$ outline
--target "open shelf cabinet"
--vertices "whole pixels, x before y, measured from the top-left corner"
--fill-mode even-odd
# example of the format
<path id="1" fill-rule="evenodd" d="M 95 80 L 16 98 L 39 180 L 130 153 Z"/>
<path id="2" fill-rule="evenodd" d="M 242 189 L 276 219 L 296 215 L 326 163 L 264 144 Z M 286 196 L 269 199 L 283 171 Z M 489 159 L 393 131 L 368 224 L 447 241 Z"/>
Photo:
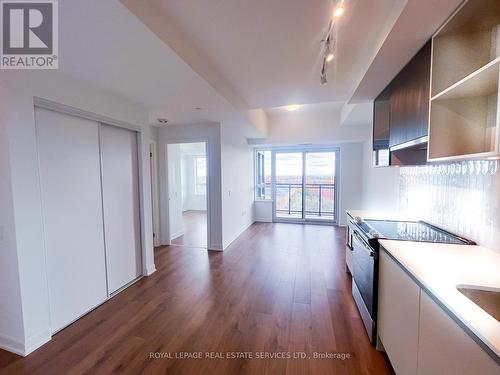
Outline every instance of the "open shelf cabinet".
<path id="1" fill-rule="evenodd" d="M 500 0 L 469 0 L 462 5 L 433 37 L 431 92 L 430 108 L 428 160 L 433 161 L 453 160 L 479 158 L 500 157 L 499 140 L 500 117 L 498 111 L 498 92 L 500 76 Z"/>

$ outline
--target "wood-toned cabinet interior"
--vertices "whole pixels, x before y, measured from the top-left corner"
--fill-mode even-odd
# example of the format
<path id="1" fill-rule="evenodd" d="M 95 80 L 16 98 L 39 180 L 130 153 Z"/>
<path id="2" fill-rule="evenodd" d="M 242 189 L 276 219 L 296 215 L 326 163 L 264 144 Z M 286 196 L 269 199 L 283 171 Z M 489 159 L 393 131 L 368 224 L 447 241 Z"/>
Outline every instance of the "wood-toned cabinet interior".
<path id="1" fill-rule="evenodd" d="M 388 166 L 390 161 L 389 153 L 390 131 L 390 105 L 391 87 L 389 86 L 384 89 L 374 101 L 373 122 L 373 154 L 374 156 L 373 161 L 375 166 Z"/>
<path id="2" fill-rule="evenodd" d="M 428 159 L 432 161 L 439 160 L 451 160 L 486 157 L 497 157 L 499 153 L 499 136 L 498 91 L 500 72 L 500 0 L 469 0 L 461 7 L 433 37 L 429 145 Z"/>

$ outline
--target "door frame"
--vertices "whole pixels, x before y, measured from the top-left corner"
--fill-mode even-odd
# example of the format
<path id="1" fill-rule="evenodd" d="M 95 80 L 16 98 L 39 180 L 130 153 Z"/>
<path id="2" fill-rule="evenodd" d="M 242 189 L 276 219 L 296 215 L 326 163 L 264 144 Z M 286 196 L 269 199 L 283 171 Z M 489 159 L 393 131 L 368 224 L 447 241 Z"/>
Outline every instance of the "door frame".
<path id="1" fill-rule="evenodd" d="M 339 146 L 325 146 L 287 147 L 272 148 L 271 167 L 272 171 L 272 221 L 275 222 L 309 224 L 328 225 L 338 225 L 339 213 L 340 179 L 340 165 L 341 151 Z M 305 188 L 306 166 L 306 152 L 335 152 L 335 184 L 334 189 L 335 197 L 334 202 L 335 208 L 333 220 L 307 219 L 304 212 L 305 208 Z M 276 153 L 302 153 L 302 218 L 285 218 L 277 217 L 276 212 Z"/>
<path id="2" fill-rule="evenodd" d="M 179 138 L 177 139 L 168 139 L 164 144 L 164 151 L 163 149 L 165 164 L 165 170 L 164 170 L 166 182 L 165 196 L 165 206 L 167 210 L 166 218 L 167 220 L 167 226 L 166 224 L 167 233 L 165 237 L 168 239 L 166 244 L 162 243 L 161 245 L 172 245 L 170 220 L 170 202 L 168 197 L 169 193 L 168 147 L 168 145 L 196 143 L 205 143 L 206 173 L 206 197 L 207 235 L 206 239 L 207 239 L 204 249 L 210 250 L 211 236 L 211 227 L 210 212 L 211 214 L 210 201 L 210 166 L 211 156 L 209 150 L 209 138 Z"/>
<path id="3" fill-rule="evenodd" d="M 151 179 L 151 185 L 152 207 L 153 231 L 153 242 L 155 247 L 160 246 L 160 237 L 159 233 L 160 229 L 159 212 L 159 185 L 158 172 L 158 146 L 156 140 L 150 140 L 150 157 Z"/>

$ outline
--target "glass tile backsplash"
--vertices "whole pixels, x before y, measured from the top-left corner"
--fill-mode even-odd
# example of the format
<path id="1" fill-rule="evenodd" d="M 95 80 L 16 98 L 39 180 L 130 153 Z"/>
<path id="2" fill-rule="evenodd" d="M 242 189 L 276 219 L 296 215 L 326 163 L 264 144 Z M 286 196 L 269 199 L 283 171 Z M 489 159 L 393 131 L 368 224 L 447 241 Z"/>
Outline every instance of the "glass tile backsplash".
<path id="1" fill-rule="evenodd" d="M 473 240 L 479 244 L 500 251 L 500 162 L 496 160 L 481 160 L 477 161 L 467 161 L 448 164 L 432 165 L 413 167 L 401 167 L 399 179 L 400 195 L 400 210 L 405 213 L 416 215 L 424 220 L 457 234 Z"/>

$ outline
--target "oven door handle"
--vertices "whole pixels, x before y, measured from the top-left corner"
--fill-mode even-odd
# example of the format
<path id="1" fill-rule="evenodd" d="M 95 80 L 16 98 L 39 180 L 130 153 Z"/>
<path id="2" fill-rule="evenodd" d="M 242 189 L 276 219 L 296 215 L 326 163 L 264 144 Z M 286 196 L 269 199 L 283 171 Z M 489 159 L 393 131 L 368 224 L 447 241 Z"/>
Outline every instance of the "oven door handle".
<path id="1" fill-rule="evenodd" d="M 354 236 L 360 243 L 365 250 L 369 252 L 370 257 L 374 257 L 375 253 L 371 247 L 367 244 L 366 245 L 366 241 L 362 239 L 360 235 L 355 231 L 353 231 Z"/>

